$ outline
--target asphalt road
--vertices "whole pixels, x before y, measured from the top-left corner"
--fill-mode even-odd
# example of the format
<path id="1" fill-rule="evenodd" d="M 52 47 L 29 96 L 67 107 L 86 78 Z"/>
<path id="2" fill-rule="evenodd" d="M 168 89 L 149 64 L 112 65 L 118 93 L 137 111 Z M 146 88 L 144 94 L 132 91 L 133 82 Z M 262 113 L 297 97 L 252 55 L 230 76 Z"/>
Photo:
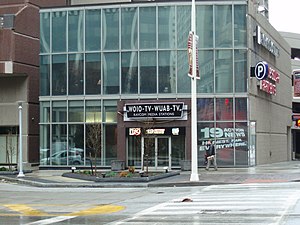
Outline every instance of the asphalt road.
<path id="1" fill-rule="evenodd" d="M 9 225 L 44 225 L 51 224 L 60 225 L 64 224 L 81 225 L 117 225 L 140 224 L 147 225 L 160 224 L 165 225 L 169 224 L 176 225 L 188 224 L 223 225 L 233 224 L 250 225 L 278 224 L 293 225 L 300 224 L 300 182 L 283 182 L 281 183 L 259 183 L 203 186 L 198 187 L 136 188 L 52 188 L 46 188 L 32 187 L 8 183 L 0 183 L 0 224 Z"/>

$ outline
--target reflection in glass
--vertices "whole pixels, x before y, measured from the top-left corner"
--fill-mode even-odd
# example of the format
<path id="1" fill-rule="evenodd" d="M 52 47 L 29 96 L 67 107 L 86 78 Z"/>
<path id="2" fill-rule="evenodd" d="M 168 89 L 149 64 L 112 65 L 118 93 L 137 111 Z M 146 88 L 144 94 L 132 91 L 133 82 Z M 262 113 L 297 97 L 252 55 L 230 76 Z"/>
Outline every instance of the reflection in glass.
<path id="1" fill-rule="evenodd" d="M 52 104 L 52 122 L 67 122 L 67 109 L 66 102 L 64 101 L 54 101 Z"/>
<path id="2" fill-rule="evenodd" d="M 52 51 L 55 52 L 65 52 L 66 50 L 66 12 L 64 11 L 59 11 L 57 12 L 53 12 L 52 15 Z"/>
<path id="3" fill-rule="evenodd" d="M 158 57 L 158 66 L 159 86 L 159 93 L 175 93 L 176 91 L 176 55 L 175 51 L 160 51 Z"/>
<path id="4" fill-rule="evenodd" d="M 69 110 L 69 116 L 68 118 L 69 122 L 84 122 L 84 112 L 83 101 L 69 101 L 69 107 L 68 112 Z"/>
<path id="5" fill-rule="evenodd" d="M 214 119 L 214 99 L 212 98 L 200 98 L 202 99 L 197 99 L 197 111 L 198 121 L 213 121 Z"/>
<path id="6" fill-rule="evenodd" d="M 103 64 L 104 62 L 103 69 L 103 80 L 104 80 L 103 84 L 104 94 L 115 94 L 119 93 L 119 53 L 104 53 L 104 57 Z"/>
<path id="7" fill-rule="evenodd" d="M 66 55 L 53 55 L 52 58 L 52 95 L 66 95 Z"/>
<path id="8" fill-rule="evenodd" d="M 248 129 L 247 122 L 243 123 L 236 123 L 235 126 L 236 126 L 235 131 L 235 153 L 236 161 L 235 159 L 236 165 L 242 165 L 247 166 L 248 164 Z"/>
<path id="9" fill-rule="evenodd" d="M 86 159 L 86 165 L 98 165 L 103 164 L 100 159 L 103 157 L 102 140 L 102 127 L 100 123 L 95 123 L 91 124 L 87 124 L 86 127 L 86 153 L 85 151 Z"/>
<path id="10" fill-rule="evenodd" d="M 80 124 L 71 124 L 73 125 L 69 125 L 69 136 L 68 138 L 69 142 L 68 159 L 68 165 L 83 165 L 84 163 L 84 125 Z"/>
<path id="11" fill-rule="evenodd" d="M 181 161 L 185 159 L 185 136 L 183 135 L 179 135 L 181 136 L 172 136 L 171 139 L 172 146 L 171 153 L 171 161 L 172 161 L 171 165 L 174 166 L 180 166 Z"/>
<path id="12" fill-rule="evenodd" d="M 200 5 L 202 6 L 197 6 L 196 11 L 197 18 L 196 23 L 196 34 L 200 34 L 197 36 L 201 37 L 199 38 L 198 47 L 201 48 L 209 48 L 213 47 L 213 8 L 212 6 L 208 6 Z M 198 58 L 201 59 L 201 57 Z M 200 68 L 201 70 L 201 65 Z"/>
<path id="13" fill-rule="evenodd" d="M 186 49 L 187 47 L 187 39 L 191 26 L 191 17 L 190 19 L 191 11 L 191 7 L 189 6 L 178 6 L 177 9 L 177 47 Z M 187 54 L 186 51 L 185 54 Z"/>
<path id="14" fill-rule="evenodd" d="M 235 84 L 235 92 L 247 92 L 247 50 L 235 50 L 234 53 L 234 66 L 235 72 L 234 70 Z"/>
<path id="15" fill-rule="evenodd" d="M 140 93 L 156 93 L 157 78 L 156 73 L 156 52 L 140 52 Z"/>
<path id="16" fill-rule="evenodd" d="M 40 122 L 43 123 L 49 123 L 50 121 L 50 102 L 40 102 Z"/>
<path id="17" fill-rule="evenodd" d="M 138 53 L 136 52 L 123 52 L 121 58 L 122 56 L 121 63 L 122 61 L 121 76 L 122 93 L 129 94 L 139 93 L 138 92 L 138 63 L 137 59 L 138 57 Z"/>
<path id="18" fill-rule="evenodd" d="M 247 120 L 247 98 L 236 98 L 235 101 L 235 120 Z"/>
<path id="19" fill-rule="evenodd" d="M 83 49 L 83 11 L 81 10 L 77 10 L 73 11 L 68 11 L 68 50 L 71 51 L 82 51 Z"/>
<path id="20" fill-rule="evenodd" d="M 50 51 L 50 14 L 49 12 L 45 12 L 40 14 L 40 52 L 43 53 L 49 53 Z"/>
<path id="21" fill-rule="evenodd" d="M 247 34 L 246 15 L 247 17 L 246 9 L 246 5 L 235 5 L 234 8 L 234 43 L 235 47 L 246 47 L 247 43 Z"/>
<path id="22" fill-rule="evenodd" d="M 50 94 L 50 57 L 48 56 L 40 56 L 40 95 L 43 96 L 49 96 Z"/>
<path id="23" fill-rule="evenodd" d="M 138 25 L 137 27 L 138 15 L 136 6 L 131 8 L 122 8 L 121 31 L 121 42 L 122 49 L 137 49 L 137 35 L 138 37 L 137 31 Z"/>
<path id="24" fill-rule="evenodd" d="M 219 120 L 233 120 L 233 99 L 231 98 L 217 98 L 216 101 L 216 119 Z"/>
<path id="25" fill-rule="evenodd" d="M 40 164 L 43 165 L 50 165 L 50 154 L 51 156 L 50 147 L 50 125 L 40 125 Z"/>
<path id="26" fill-rule="evenodd" d="M 169 6 L 162 7 L 162 6 L 158 8 L 158 48 L 172 48 L 174 49 L 176 45 L 176 41 L 175 37 L 176 37 L 175 8 L 174 6 L 168 7 Z"/>
<path id="27" fill-rule="evenodd" d="M 141 136 L 128 136 L 128 166 L 136 166 L 141 167 Z"/>
<path id="28" fill-rule="evenodd" d="M 102 32 L 103 38 L 103 48 L 106 50 L 118 49 L 119 47 L 119 9 L 115 8 L 111 8 L 113 9 L 104 9 L 102 10 L 103 14 L 103 31 L 105 31 L 106 32 Z"/>
<path id="29" fill-rule="evenodd" d="M 83 94 L 83 55 L 81 54 L 71 54 L 73 55 L 69 55 L 69 72 L 68 70 L 69 78 L 69 94 L 72 95 L 78 95 Z"/>
<path id="30" fill-rule="evenodd" d="M 213 51 L 200 51 L 198 52 L 199 56 L 199 64 L 201 81 L 197 82 L 197 87 L 198 93 L 213 93 L 214 91 L 214 58 Z"/>
<path id="31" fill-rule="evenodd" d="M 140 7 L 139 27 L 140 47 L 142 49 L 152 49 L 156 47 L 156 7 Z"/>
<path id="32" fill-rule="evenodd" d="M 116 160 L 117 158 L 117 125 L 109 124 L 111 125 L 106 125 L 104 126 L 105 132 L 105 151 L 103 152 L 104 164 L 108 166 L 110 166 L 112 160 Z"/>
<path id="33" fill-rule="evenodd" d="M 232 35 L 233 31 L 232 24 L 232 5 L 218 5 L 216 6 L 215 7 L 215 32 L 216 44 L 215 42 L 216 47 L 232 47 Z"/>
<path id="34" fill-rule="evenodd" d="M 207 148 L 207 141 L 210 140 L 215 140 L 216 136 L 216 131 L 214 127 L 214 122 L 200 122 L 202 123 L 198 123 L 197 129 L 198 145 L 199 152 L 198 159 L 198 165 L 206 165 L 204 164 L 205 160 L 205 152 Z"/>
<path id="35" fill-rule="evenodd" d="M 50 161 L 52 165 L 67 165 L 67 125 L 63 124 L 53 124 L 52 127 L 52 153 L 50 157 Z"/>
<path id="36" fill-rule="evenodd" d="M 85 122 L 90 123 L 95 123 L 102 122 L 101 111 L 100 101 L 86 101 L 86 106 L 85 111 L 86 109 L 86 115 Z"/>
<path id="37" fill-rule="evenodd" d="M 216 57 L 215 61 L 216 65 L 216 92 L 219 93 L 232 93 L 233 91 L 233 67 L 232 63 L 233 59 L 232 51 L 230 50 L 220 50 L 216 51 Z"/>
<path id="38" fill-rule="evenodd" d="M 90 9 L 85 11 L 86 18 L 85 19 L 85 48 L 87 51 L 92 50 L 100 50 L 101 42 L 101 10 L 97 9 Z"/>
<path id="39" fill-rule="evenodd" d="M 189 93 L 191 88 L 191 78 L 187 75 L 189 66 L 188 65 L 187 55 L 187 51 L 178 51 L 177 54 L 177 92 L 180 93 Z"/>
<path id="40" fill-rule="evenodd" d="M 105 113 L 104 117 L 105 115 L 104 121 L 107 122 L 111 122 L 109 123 L 116 122 L 117 122 L 117 107 L 115 106 L 105 106 Z"/>
<path id="41" fill-rule="evenodd" d="M 94 53 L 92 54 L 86 54 L 85 63 L 85 75 L 86 79 L 85 86 L 86 84 L 85 91 L 85 92 L 87 95 L 92 94 L 100 94 L 101 92 L 101 57 L 99 53 Z"/>

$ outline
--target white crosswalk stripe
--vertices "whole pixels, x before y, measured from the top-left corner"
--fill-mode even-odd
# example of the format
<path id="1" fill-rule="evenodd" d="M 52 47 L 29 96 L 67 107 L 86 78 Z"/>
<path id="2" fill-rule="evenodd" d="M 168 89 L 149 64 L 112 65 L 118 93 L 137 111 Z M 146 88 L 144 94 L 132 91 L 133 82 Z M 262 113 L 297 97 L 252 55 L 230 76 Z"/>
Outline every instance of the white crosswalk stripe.
<path id="1" fill-rule="evenodd" d="M 168 224 L 177 225 L 181 224 L 224 225 L 266 225 L 277 225 L 281 224 L 285 214 L 296 202 L 299 199 L 300 191 L 296 190 L 285 190 L 281 188 L 276 188 L 276 184 L 248 184 L 246 185 L 233 185 L 211 186 L 194 193 L 189 196 L 185 196 L 171 201 L 154 206 L 138 213 L 134 216 L 125 220 L 120 221 L 114 224 L 129 224 L 136 225 L 140 224 L 147 225 L 159 224 L 164 225 Z M 191 199 L 192 201 L 182 202 L 183 199 Z"/>

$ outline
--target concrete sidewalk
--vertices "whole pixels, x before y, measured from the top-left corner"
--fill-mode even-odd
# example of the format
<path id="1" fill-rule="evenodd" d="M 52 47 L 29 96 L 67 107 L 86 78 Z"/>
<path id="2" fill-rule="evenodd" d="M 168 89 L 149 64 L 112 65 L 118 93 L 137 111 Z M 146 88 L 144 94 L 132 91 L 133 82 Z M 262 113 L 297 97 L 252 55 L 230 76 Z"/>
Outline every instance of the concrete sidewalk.
<path id="1" fill-rule="evenodd" d="M 40 170 L 29 173 L 25 173 L 25 177 L 19 178 L 18 179 L 17 174 L 12 175 L 6 174 L 0 174 L 0 182 L 10 182 L 39 187 L 52 187 L 61 188 L 76 187 L 80 188 L 85 187 L 93 187 L 97 188 L 106 187 L 157 187 L 202 186 L 222 184 L 254 183 L 273 182 L 295 182 L 300 181 L 300 161 L 292 161 L 288 162 L 283 162 L 270 164 L 247 168 L 221 168 L 217 171 L 211 170 L 207 171 L 203 168 L 199 168 L 199 182 L 190 182 L 190 171 L 183 171 L 178 175 L 150 182 L 100 182 L 88 181 L 64 177 L 62 177 L 62 174 L 70 171 L 62 170 Z"/>

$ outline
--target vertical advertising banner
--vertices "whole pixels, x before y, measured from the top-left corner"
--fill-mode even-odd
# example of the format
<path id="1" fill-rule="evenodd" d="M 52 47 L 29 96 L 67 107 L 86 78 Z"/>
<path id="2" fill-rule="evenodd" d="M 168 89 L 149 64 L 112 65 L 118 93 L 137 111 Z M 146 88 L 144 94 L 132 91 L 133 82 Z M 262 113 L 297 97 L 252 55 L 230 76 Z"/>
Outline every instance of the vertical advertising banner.
<path id="1" fill-rule="evenodd" d="M 294 97 L 300 97 L 300 70 L 298 71 L 293 71 L 293 77 L 294 93 Z"/>
<path id="2" fill-rule="evenodd" d="M 198 49 L 197 44 L 198 46 L 198 41 L 199 37 L 192 32 L 189 32 L 188 41 L 188 58 L 189 70 L 188 75 L 193 78 L 195 76 L 192 74 L 193 68 L 193 38 L 195 38 L 196 48 L 196 78 L 199 79 L 200 79 L 199 65 L 198 60 Z"/>

